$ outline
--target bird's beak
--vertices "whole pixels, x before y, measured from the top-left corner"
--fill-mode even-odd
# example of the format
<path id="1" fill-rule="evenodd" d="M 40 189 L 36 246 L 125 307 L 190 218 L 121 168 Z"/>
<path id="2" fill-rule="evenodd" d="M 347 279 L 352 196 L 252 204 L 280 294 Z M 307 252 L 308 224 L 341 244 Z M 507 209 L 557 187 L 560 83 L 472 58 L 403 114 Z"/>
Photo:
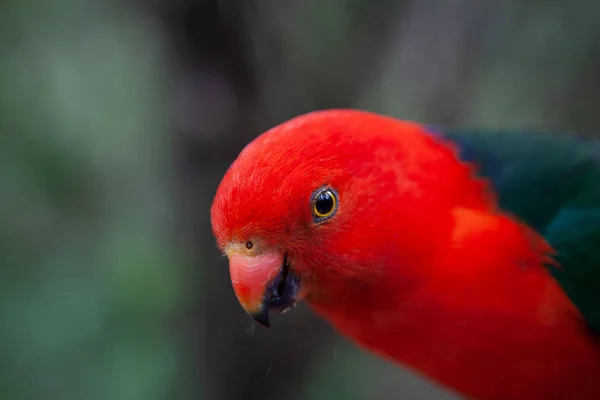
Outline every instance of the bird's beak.
<path id="1" fill-rule="evenodd" d="M 250 255 L 239 253 L 234 253 L 229 256 L 230 268 L 230 275 L 234 291 L 242 307 L 255 321 L 268 328 L 270 326 L 269 319 L 269 311 L 275 311 L 284 312 L 295 304 L 299 286 L 299 281 L 290 270 L 286 254 L 277 250 L 256 255 Z"/>

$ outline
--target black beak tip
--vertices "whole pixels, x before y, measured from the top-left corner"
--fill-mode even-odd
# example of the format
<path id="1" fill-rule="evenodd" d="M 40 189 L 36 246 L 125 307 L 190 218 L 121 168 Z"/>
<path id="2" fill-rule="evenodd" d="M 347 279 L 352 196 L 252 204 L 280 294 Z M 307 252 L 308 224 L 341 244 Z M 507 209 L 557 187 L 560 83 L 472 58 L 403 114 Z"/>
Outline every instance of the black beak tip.
<path id="1" fill-rule="evenodd" d="M 270 328 L 269 316 L 269 312 L 266 308 L 258 312 L 251 314 L 251 316 L 255 321 L 261 325 L 266 328 Z"/>

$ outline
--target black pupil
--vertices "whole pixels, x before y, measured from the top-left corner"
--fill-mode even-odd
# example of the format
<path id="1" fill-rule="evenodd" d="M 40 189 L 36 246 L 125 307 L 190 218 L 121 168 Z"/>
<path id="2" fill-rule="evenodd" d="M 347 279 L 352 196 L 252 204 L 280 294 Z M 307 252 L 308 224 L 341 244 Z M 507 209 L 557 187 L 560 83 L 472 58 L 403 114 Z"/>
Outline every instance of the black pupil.
<path id="1" fill-rule="evenodd" d="M 246 244 L 246 248 L 248 249 L 252 249 L 253 245 L 254 244 L 250 241 L 247 241 Z"/>
<path id="2" fill-rule="evenodd" d="M 328 191 L 320 193 L 317 197 L 315 204 L 315 208 L 318 213 L 322 215 L 329 214 L 332 210 L 334 206 L 334 200 L 332 194 Z"/>

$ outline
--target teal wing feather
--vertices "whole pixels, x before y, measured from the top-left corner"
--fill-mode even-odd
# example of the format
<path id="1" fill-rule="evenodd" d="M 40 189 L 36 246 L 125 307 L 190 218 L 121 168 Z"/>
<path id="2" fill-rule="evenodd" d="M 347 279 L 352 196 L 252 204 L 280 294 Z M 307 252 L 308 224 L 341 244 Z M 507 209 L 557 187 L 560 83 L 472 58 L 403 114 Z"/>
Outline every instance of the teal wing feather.
<path id="1" fill-rule="evenodd" d="M 490 180 L 502 209 L 512 213 L 544 235 L 557 253 L 555 257 L 562 267 L 550 269 L 565 291 L 584 316 L 592 328 L 600 333 L 600 142 L 567 134 L 548 134 L 536 132 L 503 132 L 445 131 L 431 129 L 431 133 L 445 137 L 458 145 L 462 159 L 478 165 L 478 173 Z"/>

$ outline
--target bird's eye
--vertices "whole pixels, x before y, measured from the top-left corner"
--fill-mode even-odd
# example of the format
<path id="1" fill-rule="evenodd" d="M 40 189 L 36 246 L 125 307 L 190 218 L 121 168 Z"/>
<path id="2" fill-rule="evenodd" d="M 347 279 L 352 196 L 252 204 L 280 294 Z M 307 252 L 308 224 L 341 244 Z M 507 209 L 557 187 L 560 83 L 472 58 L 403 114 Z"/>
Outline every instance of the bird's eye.
<path id="1" fill-rule="evenodd" d="M 335 192 L 331 189 L 320 189 L 315 192 L 312 198 L 312 211 L 314 219 L 318 222 L 326 219 L 332 217 L 335 213 L 337 209 L 337 197 Z"/>

